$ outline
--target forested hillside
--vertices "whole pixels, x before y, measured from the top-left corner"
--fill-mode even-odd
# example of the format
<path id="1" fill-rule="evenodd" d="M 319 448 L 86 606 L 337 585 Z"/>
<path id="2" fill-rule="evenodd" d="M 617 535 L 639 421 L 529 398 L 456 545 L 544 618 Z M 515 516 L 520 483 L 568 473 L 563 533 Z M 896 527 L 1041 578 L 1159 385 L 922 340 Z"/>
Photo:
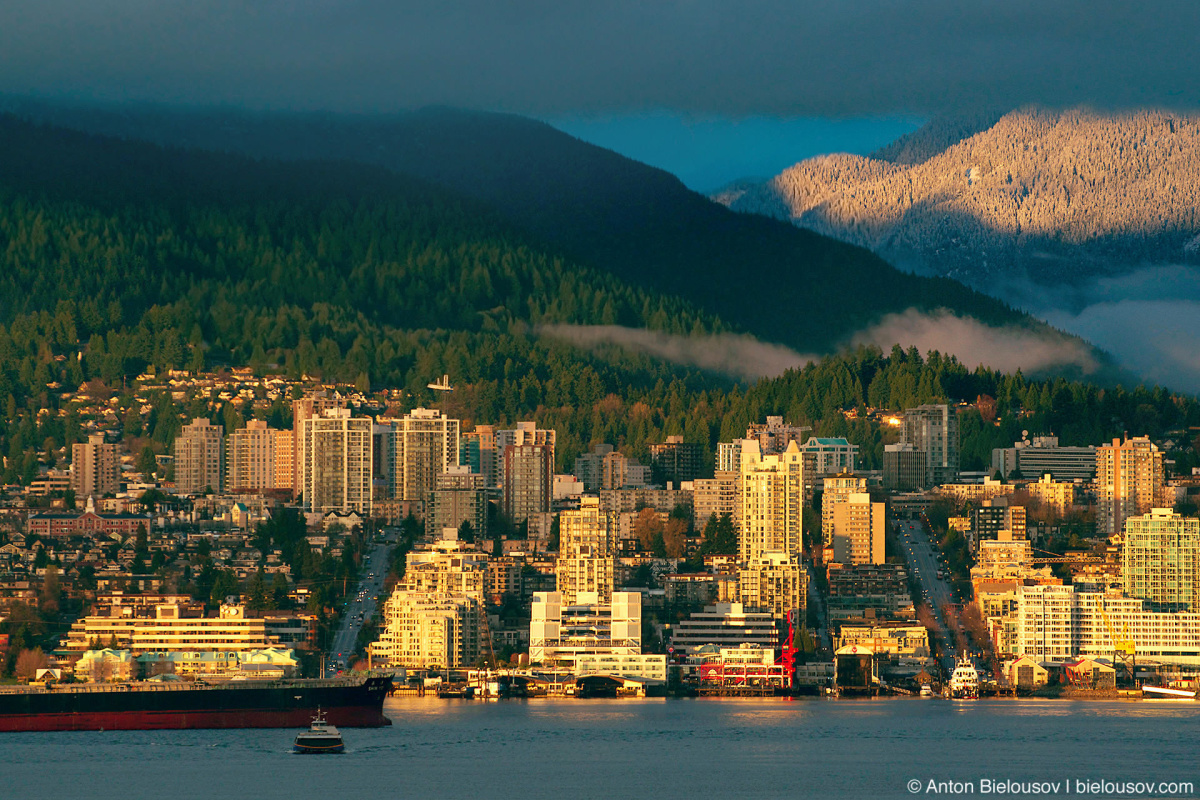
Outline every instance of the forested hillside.
<path id="1" fill-rule="evenodd" d="M 1010 278 L 1074 285 L 1087 278 L 1129 270 L 1145 264 L 1195 261 L 1200 245 L 1200 116 L 1148 111 L 1108 115 L 1081 109 L 1060 112 L 1033 108 L 1008 113 L 996 120 L 985 115 L 965 120 L 935 120 L 926 127 L 867 158 L 843 154 L 818 157 L 798 163 L 765 184 L 721 196 L 735 210 L 772 216 L 870 249 L 896 264 L 954 278 L 981 289 Z"/>
<path id="2" fill-rule="evenodd" d="M 123 414 L 112 422 L 125 438 L 166 451 L 184 418 L 205 414 L 233 428 L 254 412 L 245 401 L 197 395 L 178 402 L 164 391 L 139 410 L 132 379 L 148 367 L 206 369 L 249 364 L 259 372 L 354 383 L 369 396 L 379 387 L 407 389 L 406 408 L 431 401 L 425 383 L 446 372 L 457 387 L 445 408 L 471 425 L 533 419 L 559 431 L 559 469 L 596 442 L 606 441 L 644 459 L 648 444 L 678 433 L 712 451 L 770 413 L 813 426 L 819 435 L 845 435 L 863 446 L 863 466 L 878 467 L 882 445 L 895 434 L 866 416 L 865 406 L 894 409 L 944 399 L 980 402 L 964 415 L 964 466 L 983 469 L 993 446 L 1010 443 L 1022 429 L 1058 432 L 1065 443 L 1094 443 L 1126 431 L 1158 435 L 1200 424 L 1195 400 L 1159 390 L 1108 390 L 1066 381 L 1042 382 L 981 370 L 970 372 L 951 357 L 863 348 L 749 387 L 616 348 L 588 352 L 537 334 L 537 323 L 620 324 L 686 334 L 728 330 L 721 321 L 682 300 L 627 285 L 612 275 L 573 265 L 473 204 L 415 180 L 349 164 L 257 162 L 240 157 L 169 150 L 8 121 L 0 123 L 0 402 L 6 407 L 0 434 L 4 481 L 29 481 L 66 445 L 82 436 L 80 421 L 62 396 L 89 381 L 88 394 L 113 397 Z M 1180 466 L 1190 463 L 1190 443 L 1181 436 Z"/>
<path id="3" fill-rule="evenodd" d="M 828 352 L 888 313 L 946 308 L 993 325 L 1016 323 L 1037 327 L 1038 322 L 956 282 L 905 275 L 868 251 L 769 219 L 733 213 L 686 188 L 671 175 L 575 139 L 542 123 L 515 116 L 435 109 L 388 117 L 342 117 L 327 115 L 280 115 L 128 108 L 115 112 L 83 108 L 62 108 L 9 102 L 24 114 L 81 129 L 176 145 L 286 159 L 335 158 L 376 165 L 423 178 L 485 204 L 505 219 L 547 241 L 579 263 L 610 272 L 628 284 L 684 298 L 759 337 L 807 352 Z"/>

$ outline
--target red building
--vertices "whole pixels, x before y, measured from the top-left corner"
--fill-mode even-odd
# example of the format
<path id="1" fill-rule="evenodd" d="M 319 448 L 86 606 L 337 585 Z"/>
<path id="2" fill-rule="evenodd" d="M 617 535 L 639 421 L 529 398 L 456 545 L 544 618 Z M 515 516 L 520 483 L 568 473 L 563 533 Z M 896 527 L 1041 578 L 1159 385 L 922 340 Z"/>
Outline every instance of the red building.
<path id="1" fill-rule="evenodd" d="M 27 532 L 43 537 L 64 538 L 74 536 L 90 536 L 94 535 L 109 536 L 115 534 L 126 537 L 136 534 L 138 527 L 142 526 L 149 532 L 152 518 L 148 515 L 122 514 L 105 514 L 87 511 L 81 514 L 63 513 L 44 513 L 30 516 L 27 522 Z"/>

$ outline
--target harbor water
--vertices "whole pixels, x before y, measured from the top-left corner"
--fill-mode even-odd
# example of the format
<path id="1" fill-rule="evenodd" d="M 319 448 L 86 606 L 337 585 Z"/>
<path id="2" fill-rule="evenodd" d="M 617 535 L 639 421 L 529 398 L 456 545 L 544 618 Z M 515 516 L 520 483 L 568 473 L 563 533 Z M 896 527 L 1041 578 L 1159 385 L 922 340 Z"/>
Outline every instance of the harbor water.
<path id="1" fill-rule="evenodd" d="M 996 794 L 996 786 L 1019 790 L 1034 782 L 1060 787 L 1049 794 L 1079 794 L 1079 781 L 1108 782 L 1111 790 L 1133 782 L 1193 782 L 1192 792 L 1095 793 L 1091 796 L 1200 796 L 1200 703 L 1193 701 L 887 700 L 605 700 L 453 701 L 430 698 L 390 698 L 384 708 L 395 724 L 382 729 L 345 729 L 346 754 L 313 758 L 289 754 L 295 731 L 266 729 L 3 734 L 0 738 L 0 796 L 24 800 L 181 798 L 555 798 L 886 798 Z"/>

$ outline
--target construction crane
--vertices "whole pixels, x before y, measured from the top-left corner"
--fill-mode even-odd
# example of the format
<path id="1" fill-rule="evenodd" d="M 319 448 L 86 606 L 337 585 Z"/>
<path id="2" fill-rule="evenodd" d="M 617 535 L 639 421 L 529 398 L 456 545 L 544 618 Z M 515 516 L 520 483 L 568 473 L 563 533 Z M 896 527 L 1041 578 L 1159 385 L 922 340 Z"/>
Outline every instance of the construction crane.
<path id="1" fill-rule="evenodd" d="M 1103 598 L 1101 598 L 1097 605 L 1114 650 L 1114 666 L 1126 673 L 1130 684 L 1134 681 L 1136 674 L 1136 647 L 1128 632 L 1128 626 L 1124 624 L 1122 630 L 1123 638 L 1118 638 L 1117 633 L 1106 612 Z"/>
<path id="2" fill-rule="evenodd" d="M 444 374 L 441 379 L 428 384 L 427 383 L 427 388 L 438 392 L 446 392 L 453 391 L 454 387 L 450 384 L 448 374 Z"/>

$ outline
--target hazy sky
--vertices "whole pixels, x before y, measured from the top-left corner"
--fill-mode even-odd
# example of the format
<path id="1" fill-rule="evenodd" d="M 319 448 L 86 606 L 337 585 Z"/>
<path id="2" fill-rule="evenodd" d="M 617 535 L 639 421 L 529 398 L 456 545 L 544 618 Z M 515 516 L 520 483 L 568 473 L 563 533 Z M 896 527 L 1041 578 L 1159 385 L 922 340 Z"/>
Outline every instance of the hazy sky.
<path id="1" fill-rule="evenodd" d="M 930 113 L 980 104 L 1012 106 L 1030 102 L 1194 106 L 1200 98 L 1200 72 L 1197 68 L 1200 3 L 1099 0 L 741 0 L 636 0 L 440 0 L 8 0 L 0 5 L 0 91 L 57 94 L 108 100 L 132 99 L 332 110 L 390 110 L 434 103 L 546 116 L 669 110 L 707 116 L 827 117 Z"/>
<path id="2" fill-rule="evenodd" d="M 866 154 L 921 126 L 923 119 L 901 116 L 836 118 L 697 118 L 676 113 L 660 112 L 650 114 L 547 117 L 545 121 L 577 137 L 673 173 L 694 190 L 707 193 L 741 178 L 769 178 L 806 157 L 832 152 Z"/>
<path id="3" fill-rule="evenodd" d="M 1200 106 L 1199 2 L 1117 2 L 1113 0 L 743 0 L 637 0 L 439 0 L 7 0 L 0 4 L 0 92 L 89 101 L 140 101 L 263 108 L 369 112 L 392 111 L 434 104 L 521 113 L 549 120 L 578 136 L 679 174 L 690 187 L 707 191 L 739 177 L 770 175 L 804 157 L 829 151 L 870 152 L 934 113 L 984 106 L 1013 107 L 1032 102 L 1110 106 Z"/>

